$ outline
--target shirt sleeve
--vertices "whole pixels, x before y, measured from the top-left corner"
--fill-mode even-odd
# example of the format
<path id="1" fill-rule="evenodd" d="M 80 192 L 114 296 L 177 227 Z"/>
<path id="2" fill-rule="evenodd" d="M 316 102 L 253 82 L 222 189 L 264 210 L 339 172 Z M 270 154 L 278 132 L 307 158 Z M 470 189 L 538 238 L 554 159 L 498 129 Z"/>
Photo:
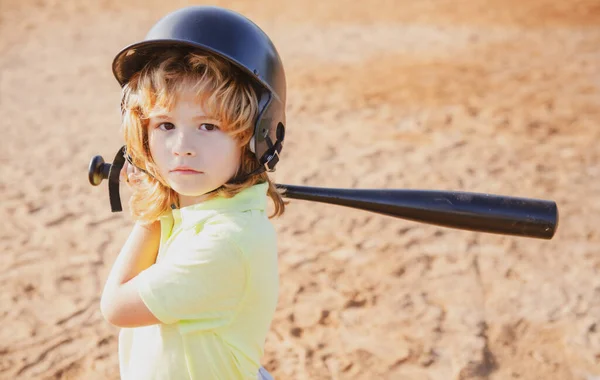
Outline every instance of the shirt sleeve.
<path id="1" fill-rule="evenodd" d="M 201 234 L 184 249 L 169 251 L 169 257 L 155 264 L 138 274 L 137 283 L 139 295 L 150 311 L 164 324 L 170 324 L 183 320 L 203 320 L 215 326 L 228 323 L 234 315 L 245 291 L 247 271 L 246 263 L 242 254 L 238 247 L 226 238 L 217 236 L 205 236 Z"/>

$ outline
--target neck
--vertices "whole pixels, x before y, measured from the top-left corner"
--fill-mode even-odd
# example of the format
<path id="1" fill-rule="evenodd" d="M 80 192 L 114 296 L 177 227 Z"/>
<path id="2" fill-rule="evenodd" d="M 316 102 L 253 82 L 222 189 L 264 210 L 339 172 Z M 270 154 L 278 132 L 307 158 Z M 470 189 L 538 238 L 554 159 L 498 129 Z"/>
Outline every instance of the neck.
<path id="1" fill-rule="evenodd" d="M 181 208 L 189 206 L 198 204 L 204 202 L 210 198 L 213 194 L 215 192 L 219 189 L 218 188 L 207 193 L 206 193 L 199 196 L 185 196 L 180 194 L 178 195 L 179 203 L 179 207 L 177 208 Z"/>

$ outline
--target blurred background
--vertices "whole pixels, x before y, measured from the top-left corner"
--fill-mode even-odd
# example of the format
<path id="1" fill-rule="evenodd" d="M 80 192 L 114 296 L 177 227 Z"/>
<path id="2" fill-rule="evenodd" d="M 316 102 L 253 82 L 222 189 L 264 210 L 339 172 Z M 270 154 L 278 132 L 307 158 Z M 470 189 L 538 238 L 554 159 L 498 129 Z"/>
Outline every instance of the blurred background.
<path id="1" fill-rule="evenodd" d="M 521 379 L 600 380 L 600 150 L 597 143 L 600 137 L 600 2 L 596 0 L 506 0 L 234 1 L 211 2 L 241 12 L 261 26 L 274 41 L 282 57 L 288 81 L 288 126 L 282 160 L 273 176 L 277 183 L 330 187 L 459 190 L 556 200 L 562 217 L 556 236 L 550 241 L 478 233 L 434 227 L 347 208 L 293 200 L 283 217 L 272 220 L 279 234 L 281 293 L 277 313 L 266 343 L 265 367 L 278 379 L 393 379 L 414 380 Z M 190 3 L 182 1 L 0 0 L 0 110 L 3 126 L 0 141 L 0 252 L 0 379 L 118 379 L 117 330 L 102 318 L 98 303 L 107 274 L 133 224 L 128 212 L 111 214 L 106 183 L 93 188 L 86 177 L 89 160 L 98 153 L 110 162 L 123 141 L 118 132 L 120 89 L 111 72 L 112 59 L 121 48 L 140 39 L 162 15 Z"/>

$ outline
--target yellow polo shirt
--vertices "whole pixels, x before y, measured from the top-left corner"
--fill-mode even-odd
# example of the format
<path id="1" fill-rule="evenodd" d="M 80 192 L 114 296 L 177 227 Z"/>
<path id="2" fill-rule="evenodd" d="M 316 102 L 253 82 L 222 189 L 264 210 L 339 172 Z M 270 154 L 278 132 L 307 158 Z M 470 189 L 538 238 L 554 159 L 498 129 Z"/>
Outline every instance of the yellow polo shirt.
<path id="1" fill-rule="evenodd" d="M 156 263 L 139 274 L 138 292 L 149 310 L 163 323 L 149 326 L 121 329 L 119 336 L 120 375 L 123 380 L 165 380 L 256 379 L 267 333 L 276 308 L 278 297 L 278 276 L 276 232 L 266 213 L 268 183 L 262 183 L 245 189 L 232 198 L 218 198 L 194 205 L 174 210 L 161 218 L 161 241 Z"/>

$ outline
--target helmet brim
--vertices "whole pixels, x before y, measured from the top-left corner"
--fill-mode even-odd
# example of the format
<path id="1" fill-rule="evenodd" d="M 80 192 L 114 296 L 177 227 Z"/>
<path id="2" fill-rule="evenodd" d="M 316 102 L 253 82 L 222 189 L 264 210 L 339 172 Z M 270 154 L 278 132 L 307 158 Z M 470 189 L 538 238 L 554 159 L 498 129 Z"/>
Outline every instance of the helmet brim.
<path id="1" fill-rule="evenodd" d="M 274 97 L 278 98 L 277 93 L 264 81 L 257 77 L 255 73 L 251 71 L 244 65 L 233 57 L 229 56 L 204 45 L 195 42 L 185 41 L 178 41 L 171 39 L 157 40 L 144 41 L 132 44 L 122 49 L 115 57 L 112 64 L 112 70 L 115 77 L 121 87 L 128 83 L 132 76 L 139 71 L 159 52 L 163 52 L 171 48 L 183 48 L 192 51 L 207 54 L 211 54 L 222 58 L 231 63 L 237 68 L 247 75 L 263 88 L 271 93 Z"/>

